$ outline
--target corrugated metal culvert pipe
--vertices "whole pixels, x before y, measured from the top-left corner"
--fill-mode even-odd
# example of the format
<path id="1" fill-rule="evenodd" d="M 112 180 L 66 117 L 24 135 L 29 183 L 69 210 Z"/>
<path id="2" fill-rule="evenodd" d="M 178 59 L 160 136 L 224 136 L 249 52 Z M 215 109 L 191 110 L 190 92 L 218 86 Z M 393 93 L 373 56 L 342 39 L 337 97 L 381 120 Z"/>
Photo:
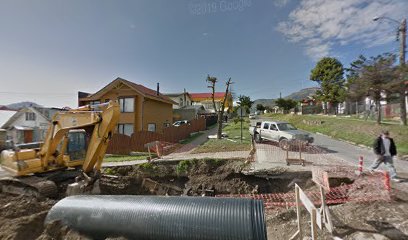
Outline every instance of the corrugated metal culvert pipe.
<path id="1" fill-rule="evenodd" d="M 263 202 L 261 200 L 245 199 L 199 197 L 182 197 L 148 196 L 79 195 L 65 198 L 52 207 L 47 216 L 46 223 L 56 220 L 61 220 L 63 224 L 67 225 L 81 233 L 97 239 L 102 239 L 108 237 L 121 236 L 131 239 L 142 240 L 146 239 L 157 240 L 165 239 L 180 240 L 212 239 L 221 240 L 262 240 L 267 239 Z"/>

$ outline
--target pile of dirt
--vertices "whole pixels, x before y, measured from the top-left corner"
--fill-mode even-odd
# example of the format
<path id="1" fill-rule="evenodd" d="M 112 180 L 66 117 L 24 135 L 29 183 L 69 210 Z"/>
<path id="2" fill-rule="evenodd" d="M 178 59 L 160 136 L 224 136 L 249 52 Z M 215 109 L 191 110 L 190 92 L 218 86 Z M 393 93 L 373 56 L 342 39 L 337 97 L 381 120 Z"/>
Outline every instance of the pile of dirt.
<path id="1" fill-rule="evenodd" d="M 0 196 L 0 239 L 34 239 L 42 233 L 44 220 L 48 211 L 55 202 L 51 200 L 40 201 L 35 198 L 33 198 L 22 196 L 14 196 L 2 193 Z"/>
<path id="2" fill-rule="evenodd" d="M 46 225 L 44 230 L 42 233 L 36 240 L 91 240 L 91 239 L 78 233 L 78 232 L 72 230 L 68 227 L 63 225 L 59 221 L 55 221 Z"/>
<path id="3" fill-rule="evenodd" d="M 35 239 L 43 240 L 50 239 L 79 239 L 77 240 L 87 239 L 72 231 L 67 228 L 62 226 L 58 223 L 51 224 L 44 227 L 44 221 L 49 210 L 56 202 L 55 200 L 46 199 L 42 200 L 33 197 L 23 196 L 17 196 L 9 194 L 0 193 L 0 239 L 20 240 Z"/>

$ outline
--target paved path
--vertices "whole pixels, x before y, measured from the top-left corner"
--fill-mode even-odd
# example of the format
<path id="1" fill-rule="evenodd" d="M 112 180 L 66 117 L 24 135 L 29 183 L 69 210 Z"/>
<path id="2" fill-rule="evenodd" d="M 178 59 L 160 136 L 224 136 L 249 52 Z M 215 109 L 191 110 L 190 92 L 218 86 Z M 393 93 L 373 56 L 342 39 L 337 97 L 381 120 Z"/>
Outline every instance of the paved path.
<path id="1" fill-rule="evenodd" d="M 208 130 L 201 136 L 195 139 L 190 143 L 185 145 L 181 148 L 170 154 L 161 158 L 164 160 L 179 160 L 196 159 L 213 158 L 222 159 L 243 158 L 247 158 L 249 155 L 249 151 L 240 151 L 224 152 L 202 153 L 193 154 L 194 149 L 199 146 L 206 142 L 208 135 L 215 135 L 217 131 L 217 127 L 213 127 L 212 129 Z"/>

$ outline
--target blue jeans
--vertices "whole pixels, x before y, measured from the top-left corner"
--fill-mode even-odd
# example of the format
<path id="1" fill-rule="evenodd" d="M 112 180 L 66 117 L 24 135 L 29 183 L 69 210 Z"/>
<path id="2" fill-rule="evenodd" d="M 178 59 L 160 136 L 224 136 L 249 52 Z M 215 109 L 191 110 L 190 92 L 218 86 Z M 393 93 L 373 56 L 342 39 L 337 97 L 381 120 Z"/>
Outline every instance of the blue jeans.
<path id="1" fill-rule="evenodd" d="M 375 162 L 368 168 L 371 170 L 373 170 L 379 167 L 380 164 L 383 163 L 385 164 L 389 171 L 390 176 L 391 180 L 392 178 L 396 178 L 397 176 L 396 170 L 393 164 L 393 157 L 391 156 L 383 156 L 379 155 Z"/>

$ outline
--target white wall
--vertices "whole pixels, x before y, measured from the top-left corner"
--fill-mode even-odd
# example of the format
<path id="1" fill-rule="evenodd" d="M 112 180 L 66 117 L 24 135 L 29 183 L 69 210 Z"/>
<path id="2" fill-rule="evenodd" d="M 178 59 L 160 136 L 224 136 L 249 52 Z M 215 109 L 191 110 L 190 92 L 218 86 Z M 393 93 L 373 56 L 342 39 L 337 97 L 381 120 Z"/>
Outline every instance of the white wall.
<path id="1" fill-rule="evenodd" d="M 181 95 L 174 97 L 169 97 L 169 98 L 179 104 L 177 105 L 173 104 L 173 109 L 178 109 L 184 106 L 191 105 L 191 100 L 189 96 L 187 94 L 186 97 L 186 102 L 184 102 L 184 97 L 182 93 Z"/>
<path id="2" fill-rule="evenodd" d="M 30 108 L 26 111 L 33 112 L 34 112 L 36 116 L 34 121 L 26 121 L 26 116 L 24 111 L 18 118 L 10 125 L 15 126 L 34 127 L 44 128 L 46 129 L 48 127 L 49 121 L 36 111 Z"/>

